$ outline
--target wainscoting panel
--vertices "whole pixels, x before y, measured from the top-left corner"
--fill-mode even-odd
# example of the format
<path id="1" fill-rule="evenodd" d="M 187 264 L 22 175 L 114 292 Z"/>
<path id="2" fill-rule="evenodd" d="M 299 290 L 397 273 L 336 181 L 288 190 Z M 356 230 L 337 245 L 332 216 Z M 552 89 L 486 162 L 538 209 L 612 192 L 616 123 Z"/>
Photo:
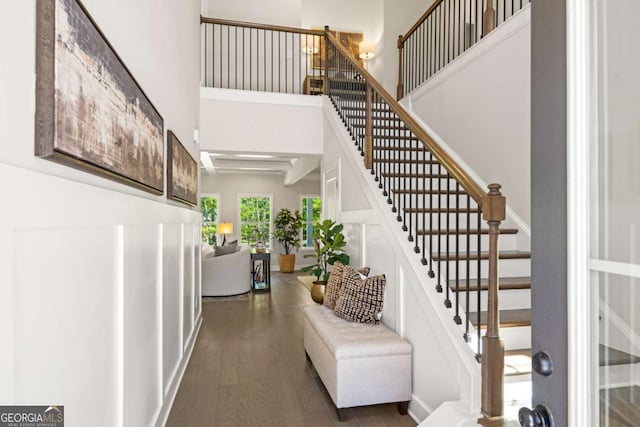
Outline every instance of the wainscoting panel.
<path id="1" fill-rule="evenodd" d="M 193 224 L 183 224 L 183 276 L 183 290 L 184 294 L 183 303 L 183 348 L 186 348 L 194 326 L 194 279 L 193 242 L 194 238 L 193 233 Z"/>
<path id="2" fill-rule="evenodd" d="M 164 318 L 176 319 L 174 322 L 163 322 L 163 363 L 164 395 L 166 396 L 177 371 L 179 362 L 183 352 L 183 340 L 182 336 L 183 330 L 183 304 L 182 279 L 180 267 L 182 246 L 181 242 L 182 224 L 164 224 L 163 229 L 163 304 Z"/>
<path id="3" fill-rule="evenodd" d="M 85 420 L 93 426 L 115 426 L 121 424 L 122 338 L 122 285 L 121 246 L 119 226 L 100 227 L 16 229 L 13 234 L 14 308 L 14 343 L 9 343 L 2 353 L 13 353 L 14 365 L 13 401 L 17 403 L 64 405 L 66 417 L 70 420 Z"/>
<path id="4" fill-rule="evenodd" d="M 127 425 L 144 425 L 147 419 L 155 419 L 162 405 L 161 360 L 162 353 L 158 330 L 162 329 L 162 322 L 159 303 L 162 296 L 162 278 L 158 276 L 158 260 L 161 249 L 158 245 L 158 227 L 152 224 L 124 226 L 124 293 L 124 417 Z"/>

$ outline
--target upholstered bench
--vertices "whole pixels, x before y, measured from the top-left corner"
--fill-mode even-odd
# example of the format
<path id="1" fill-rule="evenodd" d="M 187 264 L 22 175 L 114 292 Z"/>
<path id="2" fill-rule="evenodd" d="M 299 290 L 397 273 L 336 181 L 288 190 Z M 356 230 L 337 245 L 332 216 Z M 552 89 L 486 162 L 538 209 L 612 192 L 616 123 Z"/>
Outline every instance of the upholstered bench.
<path id="1" fill-rule="evenodd" d="M 332 310 L 322 305 L 305 307 L 304 338 L 304 345 L 307 356 L 313 365 L 336 406 L 339 421 L 346 420 L 346 408 L 376 404 L 397 402 L 400 413 L 406 415 L 411 397 L 411 355 L 412 349 L 410 343 L 383 325 L 365 324 L 347 321 L 335 315 Z"/>

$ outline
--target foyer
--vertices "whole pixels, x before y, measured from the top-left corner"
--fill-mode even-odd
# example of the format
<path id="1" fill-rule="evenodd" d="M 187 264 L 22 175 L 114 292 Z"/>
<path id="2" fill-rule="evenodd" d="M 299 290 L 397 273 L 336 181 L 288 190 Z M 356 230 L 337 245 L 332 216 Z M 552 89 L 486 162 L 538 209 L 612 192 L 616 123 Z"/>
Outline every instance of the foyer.
<path id="1" fill-rule="evenodd" d="M 392 427 L 415 426 L 416 422 L 409 416 L 400 415 L 395 404 L 379 405 L 349 409 L 347 422 L 339 422 L 331 399 L 311 365 L 306 361 L 303 346 L 303 307 L 314 304 L 304 285 L 296 279 L 297 273 L 289 274 L 274 272 L 272 276 L 272 289 L 270 293 L 251 294 L 222 298 L 205 298 L 202 307 L 202 326 L 189 363 L 171 411 L 167 427 L 210 426 L 278 426 L 342 426 Z"/>

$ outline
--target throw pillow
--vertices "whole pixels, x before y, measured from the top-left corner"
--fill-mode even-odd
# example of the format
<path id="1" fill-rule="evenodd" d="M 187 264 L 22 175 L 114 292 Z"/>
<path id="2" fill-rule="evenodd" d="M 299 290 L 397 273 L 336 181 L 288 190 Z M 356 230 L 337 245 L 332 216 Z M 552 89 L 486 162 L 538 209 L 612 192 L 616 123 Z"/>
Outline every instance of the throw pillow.
<path id="1" fill-rule="evenodd" d="M 386 283 L 386 277 L 382 275 L 370 277 L 361 281 L 358 271 L 348 266 L 344 268 L 343 277 L 343 282 L 340 294 L 336 302 L 334 311 L 336 315 L 349 321 L 361 323 L 378 324 L 382 313 L 384 298 L 384 291 Z"/>
<path id="2" fill-rule="evenodd" d="M 325 289 L 324 301 L 323 304 L 329 308 L 334 309 L 337 300 L 339 295 L 339 291 L 342 284 L 342 280 L 344 265 L 339 262 L 335 262 L 332 269 L 328 280 Z"/>
<path id="3" fill-rule="evenodd" d="M 236 252 L 237 246 L 237 240 L 234 244 L 222 246 L 216 246 L 215 249 L 215 255 L 216 257 Z"/>
<path id="4" fill-rule="evenodd" d="M 226 241 L 223 246 L 230 246 L 235 245 L 236 247 L 238 243 L 238 239 L 236 239 L 232 241 Z"/>

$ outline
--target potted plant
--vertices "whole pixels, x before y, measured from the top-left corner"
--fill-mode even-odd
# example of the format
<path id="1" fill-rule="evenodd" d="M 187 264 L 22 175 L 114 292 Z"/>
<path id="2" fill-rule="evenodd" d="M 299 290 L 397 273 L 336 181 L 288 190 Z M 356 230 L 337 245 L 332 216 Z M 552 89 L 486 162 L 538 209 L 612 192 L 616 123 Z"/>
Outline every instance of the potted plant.
<path id="1" fill-rule="evenodd" d="M 329 277 L 330 272 L 329 267 L 337 261 L 345 265 L 349 265 L 349 255 L 345 253 L 346 240 L 342 232 L 344 226 L 329 219 L 327 219 L 322 222 L 315 225 L 313 234 L 314 240 L 314 254 L 305 255 L 305 258 L 315 258 L 317 263 L 300 269 L 304 272 L 310 272 L 318 278 L 313 284 L 311 291 L 312 299 L 318 303 L 322 303 L 324 296 L 324 288 Z"/>
<path id="2" fill-rule="evenodd" d="M 281 209 L 275 218 L 274 223 L 274 238 L 283 246 L 285 253 L 279 255 L 279 259 L 280 271 L 286 273 L 290 273 L 294 271 L 295 261 L 295 254 L 291 251 L 300 246 L 300 231 L 302 227 L 302 219 L 298 209 L 293 213 L 288 209 Z"/>

